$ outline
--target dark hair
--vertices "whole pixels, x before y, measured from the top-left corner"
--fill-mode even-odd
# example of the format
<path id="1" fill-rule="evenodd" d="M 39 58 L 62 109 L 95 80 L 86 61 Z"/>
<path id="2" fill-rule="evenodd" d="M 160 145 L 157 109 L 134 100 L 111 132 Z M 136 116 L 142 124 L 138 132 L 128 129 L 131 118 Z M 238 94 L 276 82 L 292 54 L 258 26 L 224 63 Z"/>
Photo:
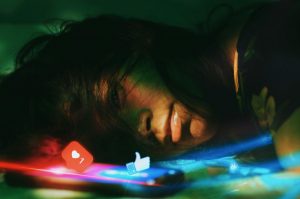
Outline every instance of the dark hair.
<path id="1" fill-rule="evenodd" d="M 214 41 L 208 37 L 186 29 L 135 19 L 129 19 L 113 16 L 100 16 L 96 18 L 90 18 L 80 22 L 67 22 L 62 24 L 61 31 L 36 38 L 24 46 L 17 56 L 16 70 L 2 81 L 0 87 L 0 101 L 1 109 L 0 120 L 1 136 L 0 147 L 3 153 L 15 158 L 27 157 L 33 154 L 46 155 L 58 155 L 56 150 L 39 150 L 37 146 L 45 144 L 44 140 L 48 140 L 60 149 L 69 141 L 75 139 L 86 145 L 88 149 L 92 151 L 98 161 L 124 161 L 129 159 L 128 155 L 138 147 L 135 141 L 135 136 L 123 121 L 116 114 L 118 106 L 114 99 L 114 93 L 120 81 L 142 60 L 149 60 L 157 68 L 166 84 L 175 97 L 191 109 L 214 123 L 227 120 L 235 115 L 235 95 L 232 69 L 222 52 Z M 192 80 L 182 84 L 178 84 L 178 77 Z M 109 96 L 103 96 L 100 91 L 104 89 L 109 89 Z M 120 66 L 126 66 L 126 71 L 122 74 L 120 70 Z"/>

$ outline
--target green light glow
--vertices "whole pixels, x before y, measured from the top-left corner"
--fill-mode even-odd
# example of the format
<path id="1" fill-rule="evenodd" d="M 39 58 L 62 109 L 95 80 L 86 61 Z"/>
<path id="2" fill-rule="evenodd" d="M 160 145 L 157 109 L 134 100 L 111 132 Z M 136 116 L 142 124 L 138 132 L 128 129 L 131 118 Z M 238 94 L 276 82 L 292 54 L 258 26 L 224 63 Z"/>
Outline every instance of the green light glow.
<path id="1" fill-rule="evenodd" d="M 92 197 L 92 194 L 85 192 L 73 191 L 69 190 L 65 190 L 47 189 L 37 189 L 36 191 L 35 189 L 33 195 L 37 197 L 38 198 L 43 198 L 47 199 L 48 198 L 58 198 L 56 199 L 63 198 L 87 198 Z"/>

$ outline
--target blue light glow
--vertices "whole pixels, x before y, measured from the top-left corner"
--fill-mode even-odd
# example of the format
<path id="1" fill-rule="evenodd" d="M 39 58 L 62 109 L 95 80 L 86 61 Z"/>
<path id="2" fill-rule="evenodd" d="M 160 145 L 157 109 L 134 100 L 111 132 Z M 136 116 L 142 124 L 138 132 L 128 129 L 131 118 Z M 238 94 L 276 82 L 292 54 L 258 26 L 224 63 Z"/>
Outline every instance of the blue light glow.
<path id="1" fill-rule="evenodd" d="M 110 169 L 106 170 L 108 169 L 98 172 L 98 176 L 101 177 L 109 178 L 114 179 L 119 179 L 133 181 L 143 183 L 147 182 L 145 184 L 150 185 L 155 184 L 152 181 L 157 178 L 168 175 L 173 175 L 177 173 L 177 171 L 162 168 L 158 168 L 152 167 L 142 172 L 136 173 L 132 175 L 129 174 L 126 167 L 122 166 L 115 166 Z"/>
<path id="2" fill-rule="evenodd" d="M 256 137 L 242 141 L 238 143 L 230 144 L 220 147 L 216 147 L 203 151 L 198 151 L 191 153 L 189 153 L 175 157 L 175 160 L 162 161 L 157 163 L 159 165 L 165 167 L 184 170 L 186 172 L 192 172 L 196 170 L 202 169 L 208 167 L 206 166 L 228 168 L 229 172 L 237 172 L 243 175 L 254 173 L 259 174 L 268 173 L 272 170 L 279 170 L 280 166 L 279 166 L 277 161 L 265 163 L 263 164 L 269 164 L 268 166 L 272 166 L 272 168 L 266 167 L 267 165 L 251 165 L 253 166 L 245 165 L 240 165 L 235 158 L 236 155 L 243 152 L 248 151 L 262 147 L 272 144 L 272 137 L 269 132 Z M 259 169 L 254 170 L 258 167 Z"/>
<path id="3" fill-rule="evenodd" d="M 300 166 L 300 152 L 294 152 L 296 153 L 291 153 L 285 156 L 280 157 L 280 162 L 284 168 L 289 168 L 287 169 L 298 167 Z"/>
<path id="4" fill-rule="evenodd" d="M 230 173 L 234 173 L 239 167 L 237 163 L 235 162 L 233 163 L 229 166 L 229 169 Z"/>
<path id="5" fill-rule="evenodd" d="M 229 156 L 233 156 L 240 153 L 247 151 L 248 151 L 272 144 L 272 138 L 271 134 L 268 132 L 266 133 L 261 135 L 257 137 L 243 141 L 239 141 L 238 143 L 231 144 L 224 146 L 212 148 L 204 151 L 197 152 L 197 151 L 193 153 L 185 154 L 185 159 L 211 159 Z"/>
<path id="6" fill-rule="evenodd" d="M 296 185 L 295 183 L 295 186 L 291 189 L 284 195 L 279 199 L 287 199 L 298 198 L 300 194 L 300 185 L 299 181 Z"/>

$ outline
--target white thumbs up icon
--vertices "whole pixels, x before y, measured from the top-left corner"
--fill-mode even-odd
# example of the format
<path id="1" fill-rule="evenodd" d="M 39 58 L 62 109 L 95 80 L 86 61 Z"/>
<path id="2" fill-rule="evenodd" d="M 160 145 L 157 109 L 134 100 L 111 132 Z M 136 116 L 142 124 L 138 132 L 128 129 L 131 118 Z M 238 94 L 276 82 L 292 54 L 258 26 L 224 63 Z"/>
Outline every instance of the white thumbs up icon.
<path id="1" fill-rule="evenodd" d="M 145 170 L 150 168 L 150 157 L 148 157 L 148 156 L 141 159 L 140 154 L 137 152 L 135 152 L 136 157 L 135 162 L 131 162 L 126 164 L 127 169 L 129 174 L 131 175 L 137 173 L 137 172 Z"/>

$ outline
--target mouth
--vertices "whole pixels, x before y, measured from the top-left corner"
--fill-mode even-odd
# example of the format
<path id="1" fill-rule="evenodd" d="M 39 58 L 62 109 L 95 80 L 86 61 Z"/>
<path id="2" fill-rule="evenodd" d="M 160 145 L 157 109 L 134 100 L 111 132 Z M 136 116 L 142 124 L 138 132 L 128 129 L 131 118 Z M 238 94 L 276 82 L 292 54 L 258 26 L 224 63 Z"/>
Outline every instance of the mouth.
<path id="1" fill-rule="evenodd" d="M 166 128 L 165 133 L 165 138 L 169 137 L 172 142 L 174 143 L 178 143 L 180 140 L 182 136 L 182 130 L 181 123 L 182 123 L 181 119 L 178 114 L 178 110 L 177 112 L 176 110 L 173 102 L 170 107 L 168 119 L 166 121 L 166 125 L 165 123 Z"/>
<path id="2" fill-rule="evenodd" d="M 169 114 L 165 124 L 164 142 L 167 140 L 169 144 L 173 143 L 174 144 L 178 143 L 181 140 L 182 136 L 182 120 L 179 116 L 178 112 L 175 107 L 175 103 L 172 103 L 169 110 Z"/>
<path id="3" fill-rule="evenodd" d="M 165 138 L 169 138 L 168 140 L 172 141 L 173 144 L 180 144 L 178 143 L 189 141 L 187 142 L 192 143 L 196 142 L 196 140 L 201 141 L 201 140 L 206 138 L 207 137 L 204 132 L 205 132 L 206 124 L 204 120 L 200 118 L 195 118 L 188 115 L 190 114 L 184 113 L 184 115 L 182 110 L 183 109 L 181 109 L 173 103 L 170 107 L 169 115 L 167 120 L 166 121 L 166 125 Z"/>
<path id="4" fill-rule="evenodd" d="M 179 116 L 177 111 L 173 108 L 172 114 L 170 118 L 170 124 L 171 134 L 172 142 L 175 143 L 179 142 L 181 138 L 182 132 L 181 122 L 181 118 Z"/>

